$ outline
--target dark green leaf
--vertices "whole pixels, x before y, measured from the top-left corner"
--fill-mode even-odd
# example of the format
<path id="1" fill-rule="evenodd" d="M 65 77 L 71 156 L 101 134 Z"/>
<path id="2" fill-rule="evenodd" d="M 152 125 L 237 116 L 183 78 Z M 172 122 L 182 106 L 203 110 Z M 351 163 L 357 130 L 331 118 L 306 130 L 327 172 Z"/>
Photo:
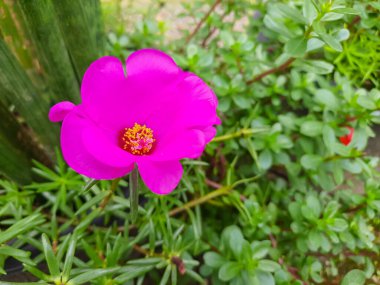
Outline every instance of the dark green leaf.
<path id="1" fill-rule="evenodd" d="M 0 244 L 4 243 L 16 237 L 20 234 L 24 232 L 26 232 L 38 225 L 42 223 L 43 223 L 44 220 L 41 215 L 37 213 L 18 221 L 4 231 L 0 232 Z"/>
<path id="2" fill-rule="evenodd" d="M 63 267 L 62 274 L 63 276 L 68 278 L 70 275 L 70 273 L 74 257 L 76 246 L 77 239 L 76 235 L 73 235 L 70 240 L 69 246 L 67 250 L 66 257 Z"/>
<path id="3" fill-rule="evenodd" d="M 52 248 L 49 240 L 46 234 L 42 234 L 42 241 L 43 249 L 46 261 L 51 275 L 56 278 L 56 277 L 60 276 L 59 262 L 56 257 Z"/>
<path id="4" fill-rule="evenodd" d="M 116 268 L 98 269 L 91 269 L 85 272 L 80 274 L 74 278 L 69 281 L 71 283 L 74 285 L 84 284 L 90 281 L 100 277 L 113 274 L 117 272 L 121 268 L 117 267 Z"/>

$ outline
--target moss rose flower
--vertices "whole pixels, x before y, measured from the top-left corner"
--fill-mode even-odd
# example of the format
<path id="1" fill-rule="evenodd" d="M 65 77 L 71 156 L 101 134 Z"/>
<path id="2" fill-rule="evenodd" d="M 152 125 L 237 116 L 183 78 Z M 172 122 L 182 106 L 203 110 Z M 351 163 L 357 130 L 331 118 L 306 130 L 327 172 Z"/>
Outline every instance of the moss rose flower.
<path id="1" fill-rule="evenodd" d="M 185 158 L 197 158 L 203 153 L 206 144 L 217 134 L 214 125 L 221 123 L 216 113 L 217 98 L 211 89 L 197 76 L 189 72 L 182 71 L 170 57 L 161 51 L 150 49 L 144 49 L 132 53 L 127 60 L 125 70 L 120 59 L 109 56 L 103 57 L 92 63 L 85 73 L 81 87 L 82 104 L 75 105 L 70 102 L 61 102 L 52 107 L 49 114 L 49 119 L 54 122 L 63 121 L 61 131 L 61 145 L 63 156 L 69 166 L 79 173 L 95 179 L 114 179 L 125 175 L 131 171 L 136 163 L 143 181 L 150 190 L 158 194 L 168 194 L 179 184 L 183 170 L 179 160 Z"/>

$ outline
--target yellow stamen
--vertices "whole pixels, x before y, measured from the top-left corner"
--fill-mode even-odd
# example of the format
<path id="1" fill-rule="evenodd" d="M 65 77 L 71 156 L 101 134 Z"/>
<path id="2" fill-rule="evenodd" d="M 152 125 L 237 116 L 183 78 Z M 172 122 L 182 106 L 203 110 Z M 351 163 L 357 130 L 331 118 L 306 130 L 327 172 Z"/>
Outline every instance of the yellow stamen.
<path id="1" fill-rule="evenodd" d="M 125 128 L 122 138 L 123 144 L 122 148 L 127 151 L 135 155 L 141 155 L 148 154 L 152 150 L 153 144 L 156 140 L 154 138 L 153 134 L 153 130 L 149 128 L 145 125 L 141 125 L 136 122 L 132 128 Z"/>

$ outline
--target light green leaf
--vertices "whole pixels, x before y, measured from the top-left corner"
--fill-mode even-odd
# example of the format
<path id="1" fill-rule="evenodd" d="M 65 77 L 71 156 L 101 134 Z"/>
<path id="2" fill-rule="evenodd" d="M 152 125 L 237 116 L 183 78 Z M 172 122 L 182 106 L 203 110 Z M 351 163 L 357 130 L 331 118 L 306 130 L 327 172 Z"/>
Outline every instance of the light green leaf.
<path id="1" fill-rule="evenodd" d="M 272 274 L 268 272 L 265 272 L 258 270 L 257 269 L 256 273 L 258 281 L 258 285 L 275 285 L 275 280 Z"/>
<path id="2" fill-rule="evenodd" d="M 332 223 L 328 225 L 329 229 L 330 229 L 336 232 L 340 232 L 345 231 L 348 227 L 348 222 L 347 224 L 346 220 L 339 218 L 335 218 Z"/>
<path id="3" fill-rule="evenodd" d="M 338 202 L 336 201 L 330 201 L 326 206 L 324 212 L 324 217 L 327 218 L 333 218 L 339 209 L 340 206 Z"/>
<path id="4" fill-rule="evenodd" d="M 301 57 L 305 55 L 307 48 L 307 39 L 303 36 L 299 36 L 288 41 L 285 45 L 285 51 L 289 56 L 296 57 Z"/>
<path id="5" fill-rule="evenodd" d="M 270 244 L 265 241 L 259 242 L 261 241 L 255 241 L 251 244 L 252 254 L 252 258 L 255 259 L 260 259 L 264 257 L 268 254 L 270 248 Z"/>
<path id="6" fill-rule="evenodd" d="M 303 60 L 297 59 L 293 64 L 294 66 L 298 66 L 299 67 L 303 70 L 309 72 L 317 74 L 327 74 L 331 73 L 334 69 L 333 65 L 327 62 L 320 60 Z"/>
<path id="7" fill-rule="evenodd" d="M 303 122 L 300 128 L 300 131 L 303 135 L 312 137 L 319 136 L 322 132 L 323 127 L 323 123 L 318 121 L 310 121 L 312 120 Z"/>
<path id="8" fill-rule="evenodd" d="M 331 12 L 343 14 L 355 15 L 359 15 L 360 13 L 361 12 L 353 8 L 349 8 L 347 7 L 345 8 L 336 8 L 331 10 Z"/>
<path id="9" fill-rule="evenodd" d="M 380 2 L 373 1 L 369 3 L 372 7 L 378 10 L 380 10 Z"/>
<path id="10" fill-rule="evenodd" d="M 222 266 L 226 262 L 225 258 L 217 253 L 213 252 L 207 252 L 206 254 L 205 252 L 204 258 L 205 264 L 213 268 L 218 268 Z"/>
<path id="11" fill-rule="evenodd" d="M 340 29 L 336 35 L 337 40 L 341 42 L 342 41 L 344 41 L 348 39 L 350 35 L 350 31 L 347 29 Z"/>
<path id="12" fill-rule="evenodd" d="M 264 20 L 264 24 L 270 29 L 276 32 L 289 39 L 290 38 L 292 38 L 292 33 L 288 30 L 286 26 L 281 23 L 280 23 L 275 20 L 269 15 L 265 15 Z"/>
<path id="13" fill-rule="evenodd" d="M 326 109 L 334 110 L 338 108 L 339 106 L 338 101 L 336 98 L 335 94 L 330 91 L 331 90 L 325 89 L 318 89 L 315 94 L 314 100 L 318 103 L 319 103 L 325 106 Z"/>
<path id="14" fill-rule="evenodd" d="M 316 251 L 321 247 L 323 240 L 323 234 L 317 230 L 313 230 L 309 232 L 307 242 L 308 246 L 311 251 Z"/>
<path id="15" fill-rule="evenodd" d="M 318 168 L 319 166 L 323 161 L 322 157 L 318 155 L 310 154 L 306 154 L 302 156 L 301 161 L 301 165 L 306 169 L 314 170 Z"/>
<path id="16" fill-rule="evenodd" d="M 306 203 L 307 207 L 311 210 L 314 216 L 318 218 L 320 216 L 321 212 L 321 205 L 319 199 L 317 197 L 310 195 L 306 198 Z"/>
<path id="17" fill-rule="evenodd" d="M 277 6 L 280 13 L 286 17 L 293 20 L 293 21 L 298 23 L 305 24 L 307 23 L 307 19 L 301 14 L 299 10 L 293 7 L 288 4 L 279 3 Z"/>
<path id="18" fill-rule="evenodd" d="M 87 210 L 96 205 L 101 201 L 108 195 L 109 195 L 110 191 L 109 189 L 108 191 L 104 191 L 96 195 L 80 207 L 78 210 L 75 214 L 76 216 L 82 213 Z"/>
<path id="19" fill-rule="evenodd" d="M 357 103 L 362 107 L 366 109 L 367 109 L 371 110 L 376 109 L 376 105 L 371 99 L 371 98 L 365 95 L 364 95 L 357 97 Z"/>
<path id="20" fill-rule="evenodd" d="M 258 269 L 263 271 L 266 272 L 274 272 L 280 269 L 281 268 L 279 264 L 277 262 L 267 259 L 262 259 L 264 260 L 260 260 L 258 265 Z"/>
<path id="21" fill-rule="evenodd" d="M 258 157 L 258 162 L 261 168 L 265 170 L 270 168 L 272 165 L 273 160 L 271 152 L 267 149 L 266 149 L 260 153 Z"/>
<path id="22" fill-rule="evenodd" d="M 354 269 L 347 273 L 343 279 L 341 285 L 364 285 L 366 280 L 365 274 L 363 271 L 356 269 Z"/>
<path id="23" fill-rule="evenodd" d="M 345 16 L 342 14 L 331 12 L 329 12 L 325 14 L 321 19 L 321 21 L 335 21 L 343 18 Z"/>
<path id="24" fill-rule="evenodd" d="M 315 50 L 320 48 L 324 46 L 326 44 L 323 41 L 317 38 L 310 38 L 307 42 L 307 52 Z"/>
<path id="25" fill-rule="evenodd" d="M 100 277 L 117 272 L 120 268 L 118 267 L 114 268 L 100 269 L 91 269 L 85 272 L 80 274 L 74 278 L 69 281 L 72 284 L 76 285 L 83 284 Z"/>
<path id="26" fill-rule="evenodd" d="M 336 143 L 336 138 L 334 130 L 328 125 L 324 125 L 323 128 L 322 132 L 323 136 L 323 140 L 325 145 L 327 149 L 332 150 L 333 150 Z"/>
<path id="27" fill-rule="evenodd" d="M 318 14 L 318 12 L 313 2 L 314 1 L 308 0 L 304 0 L 303 7 L 303 14 L 305 18 L 306 18 L 309 25 L 312 23 L 317 16 Z"/>
<path id="28" fill-rule="evenodd" d="M 227 262 L 219 269 L 218 276 L 222 281 L 228 281 L 232 279 L 237 276 L 240 272 L 241 268 L 241 266 L 239 263 L 235 262 Z"/>
<path id="29" fill-rule="evenodd" d="M 319 35 L 324 42 L 333 49 L 339 52 L 341 52 L 343 50 L 342 46 L 339 41 L 339 40 L 334 37 L 334 36 L 324 33 L 320 33 Z"/>

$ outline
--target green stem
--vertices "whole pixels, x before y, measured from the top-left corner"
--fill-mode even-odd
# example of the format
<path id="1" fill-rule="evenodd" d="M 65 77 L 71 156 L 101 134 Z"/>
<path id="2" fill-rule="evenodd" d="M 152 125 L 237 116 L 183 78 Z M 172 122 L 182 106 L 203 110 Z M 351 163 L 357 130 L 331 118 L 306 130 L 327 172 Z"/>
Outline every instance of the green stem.
<path id="1" fill-rule="evenodd" d="M 248 137 L 253 135 L 257 133 L 263 132 L 269 130 L 265 128 L 250 129 L 246 128 L 245 128 L 237 131 L 237 132 L 219 136 L 214 138 L 212 141 L 213 142 L 219 142 L 228 140 L 240 137 Z"/>
<path id="2" fill-rule="evenodd" d="M 132 223 L 135 223 L 137 219 L 138 213 L 138 204 L 139 200 L 138 198 L 139 194 L 138 181 L 138 175 L 137 165 L 135 165 L 130 175 L 129 185 L 130 193 L 130 205 L 131 217 Z"/>
<path id="3" fill-rule="evenodd" d="M 169 212 L 169 216 L 173 216 L 179 213 L 206 202 L 220 196 L 229 194 L 231 192 L 232 188 L 228 186 L 224 186 L 220 188 L 211 192 L 204 196 L 202 196 L 183 205 L 177 208 L 176 208 Z"/>

